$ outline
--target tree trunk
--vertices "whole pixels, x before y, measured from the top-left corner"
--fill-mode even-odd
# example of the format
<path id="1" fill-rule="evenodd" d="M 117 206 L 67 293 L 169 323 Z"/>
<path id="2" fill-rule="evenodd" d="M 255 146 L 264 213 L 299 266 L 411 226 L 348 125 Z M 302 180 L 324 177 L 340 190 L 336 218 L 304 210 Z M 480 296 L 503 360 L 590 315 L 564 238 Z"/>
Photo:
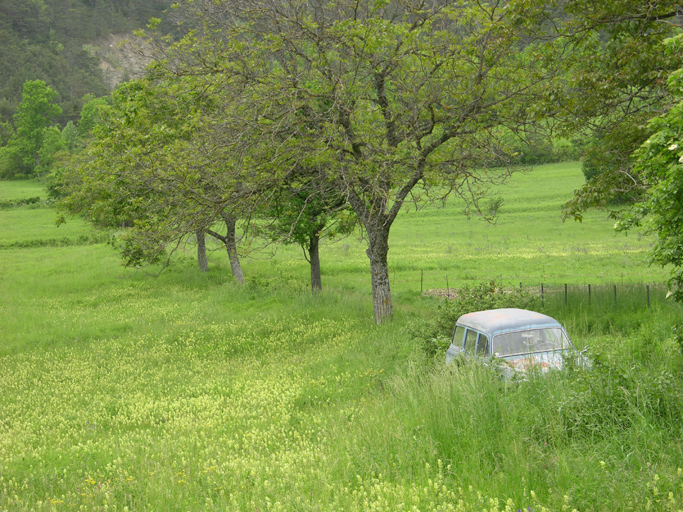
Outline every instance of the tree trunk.
<path id="1" fill-rule="evenodd" d="M 311 272 L 311 285 L 313 296 L 322 290 L 319 251 L 319 243 L 320 239 L 318 233 L 316 232 L 311 235 L 309 249 L 308 249 Z"/>
<path id="2" fill-rule="evenodd" d="M 197 253 L 198 265 L 200 271 L 204 272 L 208 272 L 208 264 L 206 252 L 205 235 L 204 230 L 196 230 L 197 249 Z"/>
<path id="3" fill-rule="evenodd" d="M 387 259 L 389 247 L 388 240 L 391 225 L 395 219 L 403 199 L 394 203 L 390 212 L 384 214 L 382 205 L 374 209 L 369 209 L 359 195 L 351 188 L 348 196 L 348 200 L 363 225 L 368 236 L 368 247 L 366 253 L 370 260 L 374 317 L 376 323 L 380 324 L 391 318 L 393 311 L 389 278 L 388 259 Z"/>
<path id="4" fill-rule="evenodd" d="M 380 228 L 370 229 L 366 226 L 368 237 L 369 246 L 366 252 L 370 260 L 374 317 L 377 324 L 380 324 L 389 319 L 393 313 L 393 307 L 390 288 L 388 262 L 387 258 L 389 247 L 388 242 L 389 230 Z"/>
<path id="5" fill-rule="evenodd" d="M 234 216 L 226 214 L 223 214 L 222 216 L 227 228 L 227 232 L 224 243 L 228 254 L 233 277 L 239 284 L 244 284 L 245 282 L 241 267 L 236 244 L 236 220 Z"/>

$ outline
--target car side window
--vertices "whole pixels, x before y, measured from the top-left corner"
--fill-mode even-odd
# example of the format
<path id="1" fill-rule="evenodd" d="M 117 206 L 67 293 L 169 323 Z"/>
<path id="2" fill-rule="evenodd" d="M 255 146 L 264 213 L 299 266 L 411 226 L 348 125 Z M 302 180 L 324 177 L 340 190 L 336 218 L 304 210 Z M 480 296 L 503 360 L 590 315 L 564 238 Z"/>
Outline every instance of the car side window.
<path id="1" fill-rule="evenodd" d="M 465 351 L 467 352 L 474 353 L 475 349 L 478 332 L 468 328 L 465 343 Z"/>
<path id="2" fill-rule="evenodd" d="M 453 344 L 461 349 L 463 348 L 465 329 L 463 326 L 456 326 L 453 339 Z"/>
<path id="3" fill-rule="evenodd" d="M 483 356 L 488 356 L 490 351 L 489 348 L 489 340 L 487 336 L 481 333 L 480 332 L 478 339 L 476 353 Z"/>

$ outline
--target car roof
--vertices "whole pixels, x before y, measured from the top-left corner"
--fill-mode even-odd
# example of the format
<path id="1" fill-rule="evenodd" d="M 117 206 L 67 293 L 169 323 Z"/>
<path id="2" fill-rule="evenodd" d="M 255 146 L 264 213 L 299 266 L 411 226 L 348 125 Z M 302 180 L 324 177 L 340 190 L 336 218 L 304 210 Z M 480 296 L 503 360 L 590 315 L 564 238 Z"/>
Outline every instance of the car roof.
<path id="1" fill-rule="evenodd" d="M 474 312 L 463 315 L 457 320 L 456 325 L 460 325 L 472 328 L 492 336 L 501 332 L 522 330 L 527 329 L 547 328 L 556 327 L 562 328 L 562 325 L 556 320 L 546 315 L 536 312 L 527 310 L 511 308 Z"/>

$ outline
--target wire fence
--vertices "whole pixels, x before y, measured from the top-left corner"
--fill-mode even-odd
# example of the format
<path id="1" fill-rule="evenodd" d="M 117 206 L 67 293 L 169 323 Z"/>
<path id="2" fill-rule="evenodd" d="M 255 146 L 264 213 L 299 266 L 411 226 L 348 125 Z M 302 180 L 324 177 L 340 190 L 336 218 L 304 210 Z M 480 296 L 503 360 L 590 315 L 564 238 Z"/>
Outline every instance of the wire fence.
<path id="1" fill-rule="evenodd" d="M 597 309 L 602 308 L 622 308 L 630 306 L 641 308 L 644 306 L 649 308 L 656 304 L 661 304 L 666 301 L 668 294 L 668 286 L 663 283 L 630 283 L 626 284 L 572 285 L 567 284 L 559 285 L 541 285 L 535 288 L 531 288 L 540 298 L 542 305 L 551 304 L 556 306 L 574 307 L 579 306 L 583 308 L 589 307 Z"/>
<path id="2" fill-rule="evenodd" d="M 558 284 L 519 282 L 519 285 L 510 285 L 502 287 L 509 289 L 514 287 L 531 294 L 538 300 L 540 305 L 557 307 L 562 306 L 569 307 L 596 308 L 616 307 L 620 309 L 627 307 L 651 307 L 657 304 L 669 303 L 668 298 L 669 289 L 666 283 L 647 283 L 639 282 L 600 284 L 574 284 L 564 283 Z M 425 272 L 420 271 L 418 280 L 410 280 L 418 286 L 422 294 L 437 296 L 452 299 L 457 298 L 457 289 L 462 283 L 454 285 L 453 278 L 444 273 L 439 279 L 441 287 L 433 287 L 435 279 L 433 275 L 427 281 Z M 512 281 L 508 277 L 507 282 Z"/>

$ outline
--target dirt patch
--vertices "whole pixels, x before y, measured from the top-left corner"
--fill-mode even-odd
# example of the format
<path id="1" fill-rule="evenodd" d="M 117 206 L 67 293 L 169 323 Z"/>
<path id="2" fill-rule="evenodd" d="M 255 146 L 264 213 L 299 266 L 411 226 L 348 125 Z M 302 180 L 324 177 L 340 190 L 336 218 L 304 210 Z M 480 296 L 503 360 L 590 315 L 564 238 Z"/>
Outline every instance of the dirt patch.
<path id="1" fill-rule="evenodd" d="M 422 295 L 424 296 L 437 297 L 447 299 L 458 299 L 458 294 L 457 289 L 429 289 L 424 291 Z M 541 286 L 535 287 L 524 287 L 522 290 L 534 296 L 542 296 Z M 509 294 L 519 289 L 512 288 L 508 288 L 502 289 L 502 293 Z"/>
<path id="2" fill-rule="evenodd" d="M 152 61 L 152 53 L 150 45 L 143 39 L 131 34 L 111 34 L 107 37 L 100 40 L 94 45 L 90 47 L 95 56 L 99 58 L 99 66 L 102 71 L 104 80 L 107 86 L 112 90 L 119 84 L 130 79 L 143 76 L 147 67 Z"/>
<path id="3" fill-rule="evenodd" d="M 423 296 L 428 296 L 444 298 L 449 299 L 457 299 L 458 297 L 456 289 L 429 289 L 423 292 Z"/>

